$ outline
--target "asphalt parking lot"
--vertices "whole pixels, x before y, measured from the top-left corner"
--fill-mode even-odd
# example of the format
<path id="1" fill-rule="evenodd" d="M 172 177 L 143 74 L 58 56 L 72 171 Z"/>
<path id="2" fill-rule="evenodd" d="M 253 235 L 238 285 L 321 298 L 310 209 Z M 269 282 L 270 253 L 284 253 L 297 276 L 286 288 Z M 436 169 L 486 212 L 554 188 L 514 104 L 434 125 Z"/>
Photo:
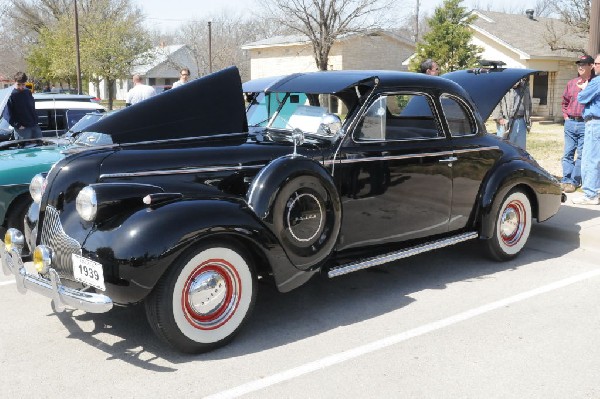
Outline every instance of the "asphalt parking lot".
<path id="1" fill-rule="evenodd" d="M 49 300 L 32 293 L 20 295 L 9 278 L 0 274 L 0 396 L 5 398 L 58 397 L 103 397 L 322 398 L 377 397 L 435 398 L 600 398 L 600 345 L 598 304 L 600 297 L 600 207 L 564 205 L 554 219 L 533 226 L 531 239 L 519 259 L 501 264 L 484 259 L 475 241 L 330 280 L 315 278 L 308 284 L 285 295 L 262 283 L 252 319 L 229 346 L 207 354 L 195 356 L 180 355 L 164 347 L 151 333 L 141 308 L 118 308 L 106 314 L 91 315 L 77 310 L 54 315 Z"/>

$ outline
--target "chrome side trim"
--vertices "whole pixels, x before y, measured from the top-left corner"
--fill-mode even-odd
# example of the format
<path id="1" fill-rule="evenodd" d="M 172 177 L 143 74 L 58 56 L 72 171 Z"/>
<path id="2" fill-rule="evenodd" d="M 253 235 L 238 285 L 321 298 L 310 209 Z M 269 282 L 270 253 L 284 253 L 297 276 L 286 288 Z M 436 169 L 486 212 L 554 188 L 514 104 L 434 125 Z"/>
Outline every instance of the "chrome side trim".
<path id="1" fill-rule="evenodd" d="M 373 157 L 354 159 L 346 159 L 338 161 L 339 163 L 344 164 L 349 164 L 361 162 L 366 162 L 388 160 L 396 160 L 418 158 L 430 157 L 437 156 L 447 156 L 455 154 L 463 154 L 475 152 L 494 150 L 498 150 L 501 149 L 497 146 L 491 146 L 487 147 L 482 147 L 470 149 L 462 149 L 432 153 L 407 154 L 403 155 L 391 156 Z M 323 165 L 331 165 L 337 162 L 334 160 L 327 160 L 323 162 Z"/>
<path id="2" fill-rule="evenodd" d="M 371 267 L 380 265 L 419 254 L 459 243 L 465 241 L 473 239 L 480 235 L 476 232 L 465 233 L 446 238 L 441 239 L 430 242 L 380 256 L 349 263 L 344 265 L 340 265 L 330 269 L 327 274 L 329 278 L 335 277 Z"/>
<path id="3" fill-rule="evenodd" d="M 122 143 L 112 144 L 115 146 L 127 147 L 140 145 L 153 144 L 157 144 L 182 142 L 189 141 L 206 140 L 222 138 L 229 138 L 239 136 L 246 136 L 249 134 L 246 132 L 240 132 L 238 133 L 226 133 L 213 135 L 203 136 L 193 136 L 181 138 L 173 139 L 154 140 L 148 141 L 143 141 L 132 143 Z"/>
<path id="4" fill-rule="evenodd" d="M 19 254 L 15 250 L 7 251 L 4 243 L 0 243 L 0 254 L 3 272 L 8 276 L 13 275 L 19 292 L 23 294 L 30 290 L 49 298 L 52 300 L 52 307 L 55 312 L 61 312 L 65 310 L 65 306 L 67 306 L 93 313 L 101 313 L 108 312 L 113 306 L 113 302 L 108 296 L 101 294 L 76 290 L 62 285 L 57 272 L 51 268 L 49 270 L 49 279 L 48 279 L 28 273 Z"/>
<path id="5" fill-rule="evenodd" d="M 467 153 L 483 151 L 496 150 L 500 150 L 500 146 L 489 146 L 487 147 L 481 147 L 469 149 L 455 149 L 454 152 L 456 154 Z"/>
<path id="6" fill-rule="evenodd" d="M 188 174 L 212 172 L 234 171 L 238 171 L 263 168 L 266 165 L 258 165 L 244 166 L 240 165 L 236 166 L 211 167 L 193 168 L 177 169 L 159 170 L 155 170 L 139 172 L 119 173 L 105 174 L 101 174 L 99 178 L 101 179 L 116 178 L 135 177 L 154 176 L 181 174 Z"/>

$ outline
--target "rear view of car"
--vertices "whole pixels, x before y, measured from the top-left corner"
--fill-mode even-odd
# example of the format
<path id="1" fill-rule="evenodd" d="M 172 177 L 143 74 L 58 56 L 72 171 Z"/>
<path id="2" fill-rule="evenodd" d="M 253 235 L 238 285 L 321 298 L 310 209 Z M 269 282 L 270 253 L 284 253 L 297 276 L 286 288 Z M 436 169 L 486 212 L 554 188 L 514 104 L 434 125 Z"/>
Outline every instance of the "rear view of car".
<path id="1" fill-rule="evenodd" d="M 105 108 L 99 104 L 94 102 L 76 101 L 36 101 L 35 105 L 38 118 L 38 123 L 42 131 L 44 137 L 55 137 L 63 135 L 66 132 L 82 118 L 87 114 L 91 112 L 104 112 Z"/>

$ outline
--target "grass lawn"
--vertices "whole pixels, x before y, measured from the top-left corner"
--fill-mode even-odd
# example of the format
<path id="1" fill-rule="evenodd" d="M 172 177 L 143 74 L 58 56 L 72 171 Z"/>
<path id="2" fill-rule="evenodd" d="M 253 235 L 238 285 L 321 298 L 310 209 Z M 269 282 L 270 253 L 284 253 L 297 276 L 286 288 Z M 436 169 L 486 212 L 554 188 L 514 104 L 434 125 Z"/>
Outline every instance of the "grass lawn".
<path id="1" fill-rule="evenodd" d="M 536 160 L 541 166 L 553 175 L 559 178 L 562 176 L 562 172 L 561 159 L 563 151 L 564 139 L 564 128 L 562 124 L 544 121 L 542 122 L 533 122 L 532 128 L 527 137 L 527 150 Z M 486 125 L 488 132 L 496 132 L 495 123 L 488 122 Z"/>
<path id="2" fill-rule="evenodd" d="M 558 123 L 538 122 L 534 122 L 531 130 L 527 137 L 527 151 L 537 160 L 540 165 L 552 174 L 560 178 L 562 175 L 561 159 L 563 151 L 564 141 L 564 126 Z"/>

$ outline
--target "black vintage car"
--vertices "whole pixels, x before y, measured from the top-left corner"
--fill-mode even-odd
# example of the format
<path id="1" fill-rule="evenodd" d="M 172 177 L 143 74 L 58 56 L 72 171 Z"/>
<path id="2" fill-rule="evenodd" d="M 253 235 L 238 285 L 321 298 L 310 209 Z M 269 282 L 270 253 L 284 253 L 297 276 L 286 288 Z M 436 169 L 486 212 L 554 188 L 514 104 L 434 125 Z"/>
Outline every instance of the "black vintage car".
<path id="1" fill-rule="evenodd" d="M 204 352 L 228 342 L 248 318 L 255 301 L 258 278 L 271 279 L 281 292 L 293 290 L 320 272 L 333 277 L 463 241 L 477 238 L 493 259 L 506 260 L 517 256 L 527 242 L 533 218 L 544 222 L 560 208 L 561 192 L 557 181 L 526 152 L 486 133 L 483 121 L 513 83 L 535 71 L 502 69 L 461 71 L 438 77 L 390 71 L 338 71 L 307 73 L 250 81 L 242 86 L 237 69 L 229 68 L 174 89 L 99 121 L 87 129 L 105 144 L 85 151 L 75 150 L 54 166 L 45 179 L 37 177 L 30 188 L 35 202 L 27 217 L 24 235 L 13 229 L 7 233 L 1 254 L 4 272 L 14 274 L 21 292 L 31 289 L 51 298 L 56 312 L 68 305 L 91 312 L 107 312 L 115 305 L 144 302 L 147 316 L 156 334 L 173 347 L 184 352 Z M 39 275 L 25 273 L 19 253 L 25 238 L 34 250 L 34 263 Z"/>

